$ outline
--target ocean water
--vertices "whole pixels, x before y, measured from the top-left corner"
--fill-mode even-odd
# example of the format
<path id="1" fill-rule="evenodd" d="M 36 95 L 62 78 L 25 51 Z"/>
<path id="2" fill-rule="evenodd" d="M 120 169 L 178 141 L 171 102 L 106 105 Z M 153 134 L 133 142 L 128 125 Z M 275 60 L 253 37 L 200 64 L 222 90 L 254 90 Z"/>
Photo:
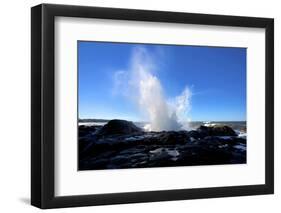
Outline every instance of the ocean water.
<path id="1" fill-rule="evenodd" d="M 195 130 L 202 125 L 203 126 L 210 126 L 221 125 L 225 125 L 230 127 L 241 137 L 245 137 L 246 139 L 247 134 L 246 121 L 216 121 L 212 122 L 208 121 L 197 121 L 191 122 L 193 121 L 189 122 L 188 121 L 188 125 L 184 124 L 184 126 L 188 126 L 188 129 L 186 130 Z M 148 131 L 150 130 L 150 124 L 146 122 L 135 122 L 135 125 Z"/>
<path id="2" fill-rule="evenodd" d="M 102 126 L 106 124 L 107 122 L 102 121 L 104 122 L 95 121 L 91 122 L 93 121 L 89 122 L 79 122 L 79 124 L 77 125 L 81 126 L 79 125 L 90 126 Z"/>
<path id="3" fill-rule="evenodd" d="M 226 125 L 230 127 L 241 137 L 242 137 L 246 138 L 247 134 L 246 121 L 192 121 L 187 123 L 189 124 L 187 125 L 184 124 L 184 126 L 190 127 L 186 130 L 193 130 L 197 129 L 200 125 L 207 126 L 222 125 Z M 104 121 L 93 121 L 81 122 L 80 120 L 79 125 L 94 126 L 102 126 L 106 124 L 108 122 Z M 149 122 L 134 122 L 135 125 L 145 130 L 146 131 L 150 131 L 150 126 Z"/>

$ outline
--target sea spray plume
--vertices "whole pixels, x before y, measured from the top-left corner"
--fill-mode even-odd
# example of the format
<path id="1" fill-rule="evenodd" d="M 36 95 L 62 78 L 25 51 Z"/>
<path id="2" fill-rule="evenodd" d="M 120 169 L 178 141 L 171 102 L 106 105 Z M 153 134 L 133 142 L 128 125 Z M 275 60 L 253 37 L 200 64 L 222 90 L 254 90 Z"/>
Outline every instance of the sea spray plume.
<path id="1" fill-rule="evenodd" d="M 137 101 L 140 109 L 142 110 L 148 115 L 150 123 L 150 130 L 156 131 L 167 130 L 177 130 L 181 129 L 182 125 L 179 121 L 178 116 L 183 116 L 189 106 L 190 93 L 187 87 L 184 91 L 180 96 L 176 97 L 175 106 L 170 106 L 166 100 L 164 96 L 164 92 L 160 81 L 153 72 L 156 67 L 152 60 L 152 58 L 145 48 L 135 48 L 133 52 L 132 63 L 132 81 L 137 91 Z"/>
<path id="2" fill-rule="evenodd" d="M 176 113 L 170 114 L 168 106 L 164 98 L 162 88 L 159 80 L 154 76 L 149 73 L 143 73 L 143 78 L 140 79 L 139 84 L 139 98 L 138 103 L 140 108 L 142 109 L 148 114 L 151 126 L 151 130 L 157 131 L 164 130 L 175 130 L 180 128 L 180 124 L 177 121 Z"/>
<path id="3" fill-rule="evenodd" d="M 192 94 L 189 88 L 187 86 L 180 95 L 175 98 L 176 102 L 176 110 L 178 117 L 179 115 L 184 116 L 188 114 L 191 108 L 191 104 L 190 106 L 191 100 L 191 96 Z"/>
<path id="4" fill-rule="evenodd" d="M 118 86 L 117 90 L 122 94 L 126 96 L 135 102 L 140 110 L 148 119 L 150 124 L 144 128 L 149 131 L 178 130 L 187 128 L 187 114 L 190 108 L 191 91 L 186 87 L 182 93 L 178 96 L 169 101 L 166 100 L 161 82 L 156 76 L 157 64 L 155 58 L 155 56 L 150 53 L 143 47 L 138 47 L 133 49 L 130 67 L 126 72 L 116 72 L 116 78 L 117 76 L 119 81 L 115 82 Z M 124 85 L 120 87 L 120 79 L 124 81 Z M 124 93 L 124 87 L 126 91 Z"/>
<path id="5" fill-rule="evenodd" d="M 191 90 L 187 87 L 185 87 L 185 88 L 181 94 L 179 96 L 175 97 L 175 105 L 171 108 L 175 109 L 178 119 L 182 126 L 181 128 L 186 130 L 190 128 L 189 124 L 190 118 L 188 118 L 188 115 L 191 109 L 191 100 L 192 94 Z"/>

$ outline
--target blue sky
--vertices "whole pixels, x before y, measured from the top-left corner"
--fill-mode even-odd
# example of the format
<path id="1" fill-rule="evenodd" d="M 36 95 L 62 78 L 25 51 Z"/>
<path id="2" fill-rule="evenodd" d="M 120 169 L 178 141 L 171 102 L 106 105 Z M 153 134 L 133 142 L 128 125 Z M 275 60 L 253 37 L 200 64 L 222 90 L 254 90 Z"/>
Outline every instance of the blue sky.
<path id="1" fill-rule="evenodd" d="M 78 41 L 78 68 L 79 86 L 78 90 L 79 112 L 79 118 L 100 118 L 111 119 L 115 118 L 132 120 L 136 121 L 143 120 L 139 111 L 134 103 L 124 95 L 116 89 L 115 81 L 114 77 L 118 71 L 129 72 L 132 55 L 133 50 L 138 47 L 144 48 L 149 55 L 153 64 L 153 73 L 160 81 L 164 92 L 165 98 L 168 100 L 178 95 L 187 86 L 192 91 L 191 104 L 191 109 L 188 116 L 194 121 L 242 121 L 246 120 L 246 48 L 233 48 L 194 46 L 132 44 L 124 43 L 94 42 Z"/>

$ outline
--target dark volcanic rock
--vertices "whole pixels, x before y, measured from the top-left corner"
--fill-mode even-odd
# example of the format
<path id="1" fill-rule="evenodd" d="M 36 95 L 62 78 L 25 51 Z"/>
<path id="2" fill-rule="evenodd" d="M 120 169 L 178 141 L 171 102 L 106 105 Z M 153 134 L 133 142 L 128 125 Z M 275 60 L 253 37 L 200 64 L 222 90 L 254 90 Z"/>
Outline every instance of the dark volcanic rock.
<path id="1" fill-rule="evenodd" d="M 79 126 L 79 170 L 101 169 L 136 168 L 158 167 L 177 166 L 202 165 L 225 164 L 246 163 L 246 138 L 237 137 L 233 129 L 227 126 L 200 126 L 197 130 L 187 131 L 173 131 L 151 132 L 145 132 L 130 122 L 122 120 L 112 120 L 103 126 Z"/>
<path id="2" fill-rule="evenodd" d="M 143 131 L 132 123 L 134 122 L 130 122 L 125 120 L 119 120 L 115 119 L 110 121 L 100 129 L 97 133 L 99 135 L 104 135 L 102 136 L 111 135 L 125 135 L 135 133 L 139 133 Z"/>
<path id="3" fill-rule="evenodd" d="M 216 125 L 214 126 L 200 126 L 197 130 L 201 135 L 202 136 L 237 136 L 237 135 L 233 129 L 231 127 L 227 126 L 220 125 Z"/>
<path id="4" fill-rule="evenodd" d="M 190 131 L 186 134 L 191 138 L 195 139 L 199 139 L 203 137 L 204 137 L 206 136 L 202 134 L 197 131 L 193 130 Z"/>
<path id="5" fill-rule="evenodd" d="M 162 145 L 163 144 L 182 144 L 190 141 L 190 139 L 188 135 L 187 131 L 166 131 L 168 132 L 164 132 L 159 135 L 158 138 Z"/>
<path id="6" fill-rule="evenodd" d="M 79 128 L 79 137 L 82 137 L 88 135 L 88 134 L 96 132 L 100 127 L 98 126 L 92 126 L 80 125 Z"/>

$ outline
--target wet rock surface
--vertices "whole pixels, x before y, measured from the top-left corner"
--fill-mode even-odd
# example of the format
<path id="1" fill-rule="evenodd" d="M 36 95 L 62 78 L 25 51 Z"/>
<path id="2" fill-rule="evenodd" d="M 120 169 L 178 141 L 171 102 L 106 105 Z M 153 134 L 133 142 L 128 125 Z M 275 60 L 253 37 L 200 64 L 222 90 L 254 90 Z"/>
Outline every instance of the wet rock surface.
<path id="1" fill-rule="evenodd" d="M 100 129 L 97 133 L 98 135 L 102 136 L 115 135 L 124 134 L 124 135 L 128 134 L 139 133 L 143 131 L 132 123 L 134 122 L 123 120 L 119 120 L 115 119 L 110 121 Z"/>
<path id="2" fill-rule="evenodd" d="M 228 164 L 237 164 L 246 163 L 246 139 L 238 136 L 232 128 L 225 126 L 213 126 L 211 127 L 201 126 L 195 130 L 189 131 L 173 131 L 151 132 L 145 132 L 141 129 L 137 127 L 131 122 L 120 120 L 112 120 L 102 127 L 96 126 L 79 126 L 79 170 L 111 169 L 130 168 L 162 167 L 173 166 L 209 165 Z"/>

